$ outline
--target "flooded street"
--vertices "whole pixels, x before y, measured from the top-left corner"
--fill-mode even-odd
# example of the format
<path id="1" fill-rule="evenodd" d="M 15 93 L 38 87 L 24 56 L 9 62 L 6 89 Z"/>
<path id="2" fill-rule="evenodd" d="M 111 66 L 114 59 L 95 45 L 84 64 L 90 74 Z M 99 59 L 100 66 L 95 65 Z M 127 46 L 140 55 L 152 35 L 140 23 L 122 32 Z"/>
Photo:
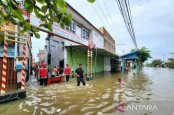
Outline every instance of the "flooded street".
<path id="1" fill-rule="evenodd" d="M 120 73 L 105 73 L 99 74 L 95 77 L 93 81 L 87 81 L 87 85 L 78 87 L 76 85 L 76 79 L 71 78 L 69 83 L 57 83 L 46 86 L 39 86 L 35 79 L 29 82 L 27 88 L 27 98 L 17 101 L 0 105 L 0 115 L 24 115 L 41 115 L 52 114 L 81 115 L 93 115 L 97 114 L 102 115 L 108 115 L 112 114 L 117 115 L 152 115 L 174 115 L 174 70 L 170 69 L 158 68 L 144 68 L 138 76 L 133 75 L 132 71 L 128 74 L 123 75 Z M 137 108 L 137 110 L 132 110 L 131 105 L 153 105 L 152 109 L 145 108 Z M 115 107 L 123 103 L 125 104 L 124 109 L 123 107 L 124 112 L 121 112 L 115 109 Z M 117 84 L 117 78 L 121 78 L 126 84 L 121 86 Z"/>

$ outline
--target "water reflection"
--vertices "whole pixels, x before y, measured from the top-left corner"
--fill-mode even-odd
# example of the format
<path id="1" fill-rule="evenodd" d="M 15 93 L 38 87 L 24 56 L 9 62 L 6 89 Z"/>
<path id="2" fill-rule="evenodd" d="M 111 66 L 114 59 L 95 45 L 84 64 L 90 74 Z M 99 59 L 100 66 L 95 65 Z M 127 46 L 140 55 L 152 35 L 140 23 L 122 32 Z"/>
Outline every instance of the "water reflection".
<path id="1" fill-rule="evenodd" d="M 71 115 L 81 114 L 86 115 L 92 115 L 99 114 L 97 115 L 118 114 L 124 114 L 115 110 L 115 106 L 122 103 L 126 103 L 124 109 L 129 105 L 140 104 L 154 104 L 153 100 L 158 96 L 158 100 L 163 98 L 166 99 L 166 97 L 174 97 L 173 93 L 165 94 L 160 94 L 161 90 L 162 92 L 164 87 L 166 89 L 163 91 L 171 91 L 171 86 L 174 85 L 174 82 L 167 80 L 162 80 L 163 76 L 159 77 L 160 75 L 164 75 L 164 72 L 168 72 L 169 78 L 171 79 L 173 71 L 163 70 L 157 71 L 160 73 L 157 78 L 155 73 L 157 70 L 152 69 L 154 68 L 148 69 L 146 68 L 141 72 L 137 75 L 133 75 L 133 72 L 124 75 L 119 73 L 114 74 L 110 73 L 103 73 L 99 74 L 95 77 L 93 81 L 87 82 L 87 85 L 78 87 L 76 85 L 76 80 L 71 78 L 69 83 L 64 83 L 52 84 L 48 86 L 39 86 L 37 82 L 33 78 L 27 85 L 27 98 L 23 100 L 18 101 L 11 103 L 4 104 L 0 106 L 0 113 L 6 115 L 6 114 L 11 115 L 15 113 L 22 115 L 22 114 L 31 115 L 62 114 Z M 125 115 L 137 115 L 142 114 L 142 115 L 154 113 L 157 114 L 153 111 L 129 111 L 125 110 Z M 117 78 L 121 78 L 126 85 L 121 85 L 117 84 Z M 163 82 L 168 83 L 166 87 L 159 84 Z M 166 103 L 170 105 L 174 103 L 172 99 L 171 103 Z M 172 112 L 173 108 L 166 110 Z M 160 90 L 155 89 L 157 86 Z"/>

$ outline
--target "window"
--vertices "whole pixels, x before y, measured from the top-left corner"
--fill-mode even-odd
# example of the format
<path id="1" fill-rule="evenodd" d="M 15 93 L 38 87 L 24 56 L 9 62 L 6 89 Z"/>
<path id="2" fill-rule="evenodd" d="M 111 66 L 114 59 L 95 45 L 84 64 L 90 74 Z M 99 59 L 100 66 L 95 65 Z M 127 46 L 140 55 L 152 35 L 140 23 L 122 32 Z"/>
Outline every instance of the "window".
<path id="1" fill-rule="evenodd" d="M 70 31 L 70 27 L 66 26 L 65 25 L 65 30 Z"/>
<path id="2" fill-rule="evenodd" d="M 89 39 L 89 31 L 86 31 L 86 38 Z"/>
<path id="3" fill-rule="evenodd" d="M 78 25 L 76 25 L 76 35 L 80 36 L 80 38 L 82 34 L 81 33 L 81 27 Z"/>
<path id="4" fill-rule="evenodd" d="M 75 29 L 76 31 L 76 24 L 73 20 L 71 27 L 71 31 L 72 33 L 76 33 Z"/>
<path id="5" fill-rule="evenodd" d="M 89 31 L 83 28 L 82 33 L 82 37 L 84 38 L 89 39 Z"/>
<path id="6" fill-rule="evenodd" d="M 85 38 L 86 38 L 86 31 L 83 27 L 82 33 L 82 37 Z"/>

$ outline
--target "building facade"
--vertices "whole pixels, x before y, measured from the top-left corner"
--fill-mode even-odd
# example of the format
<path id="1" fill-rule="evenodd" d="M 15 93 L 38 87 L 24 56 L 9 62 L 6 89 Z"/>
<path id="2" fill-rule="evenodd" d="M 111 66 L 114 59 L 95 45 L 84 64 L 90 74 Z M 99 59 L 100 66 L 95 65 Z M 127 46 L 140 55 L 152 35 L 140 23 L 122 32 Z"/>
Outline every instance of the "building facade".
<path id="1" fill-rule="evenodd" d="M 29 33 L 25 33 L 25 36 L 19 34 L 20 28 L 18 25 L 14 25 L 10 23 L 6 23 L 8 24 L 4 24 L 0 29 L 0 70 L 2 70 L 4 50 L 4 39 L 7 38 L 11 40 L 12 41 L 7 41 L 8 44 L 7 49 L 8 49 L 7 54 L 7 85 L 16 84 L 17 77 L 16 76 L 17 69 L 22 69 L 22 60 L 23 44 L 15 42 L 13 41 L 20 41 L 19 38 L 19 36 L 23 36 L 26 40 L 26 68 L 25 66 L 27 78 L 26 77 L 27 81 L 31 72 L 32 60 L 32 55 L 31 50 L 32 46 L 30 34 Z M 0 85 L 1 83 L 2 75 L 2 71 L 0 71 Z"/>
<path id="2" fill-rule="evenodd" d="M 107 71 L 111 71 L 111 58 L 113 58 L 117 57 L 115 54 L 115 42 L 113 38 L 108 34 L 109 36 L 105 35 L 105 33 L 96 28 L 87 20 L 72 7 L 68 4 L 67 5 L 67 11 L 73 15 L 72 25 L 68 27 L 66 26 L 63 31 L 62 29 L 61 32 L 63 33 L 67 33 L 68 37 L 75 38 L 77 38 L 82 41 L 92 41 L 94 45 L 93 49 L 92 50 L 93 54 L 92 59 L 92 71 L 93 73 Z M 53 65 L 60 66 L 58 67 L 64 68 L 66 64 L 69 64 L 73 71 L 77 68 L 79 64 L 82 64 L 86 74 L 88 68 L 87 67 L 88 63 L 87 59 L 88 55 L 88 46 L 78 44 L 56 36 L 48 35 L 46 39 L 46 43 L 45 50 L 47 55 L 47 59 L 48 66 L 49 64 L 52 70 L 53 66 Z M 105 44 L 105 42 L 106 40 L 108 44 L 106 48 Z M 103 29 L 107 32 L 104 28 L 103 26 Z M 104 38 L 107 37 L 109 38 Z"/>

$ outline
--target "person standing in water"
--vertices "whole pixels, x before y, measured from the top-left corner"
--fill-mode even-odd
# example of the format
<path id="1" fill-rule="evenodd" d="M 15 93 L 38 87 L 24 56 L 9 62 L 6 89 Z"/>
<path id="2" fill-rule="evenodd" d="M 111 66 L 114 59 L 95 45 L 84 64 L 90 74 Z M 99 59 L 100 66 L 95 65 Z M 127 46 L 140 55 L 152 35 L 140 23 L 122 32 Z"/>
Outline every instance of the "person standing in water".
<path id="1" fill-rule="evenodd" d="M 46 64 L 43 64 L 42 67 L 43 67 L 41 71 L 40 81 L 40 85 L 43 85 L 44 82 L 44 85 L 47 85 L 48 71 L 47 66 L 46 68 Z"/>
<path id="2" fill-rule="evenodd" d="M 79 64 L 79 68 L 76 69 L 75 73 L 77 77 L 77 86 L 80 86 L 80 82 L 82 82 L 85 87 L 85 85 L 84 72 L 84 70 L 82 68 L 82 64 Z"/>
<path id="3" fill-rule="evenodd" d="M 66 66 L 64 70 L 64 73 L 66 77 L 66 80 L 68 83 L 70 75 L 71 71 L 70 66 L 69 68 L 69 64 L 66 64 Z"/>

